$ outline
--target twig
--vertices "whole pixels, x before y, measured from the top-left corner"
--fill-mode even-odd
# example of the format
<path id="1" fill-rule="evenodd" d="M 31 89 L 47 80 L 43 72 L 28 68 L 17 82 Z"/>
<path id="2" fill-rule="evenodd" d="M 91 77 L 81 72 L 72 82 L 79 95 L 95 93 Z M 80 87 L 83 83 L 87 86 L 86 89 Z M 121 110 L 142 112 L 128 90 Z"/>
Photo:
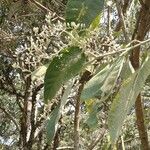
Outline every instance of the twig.
<path id="1" fill-rule="evenodd" d="M 88 146 L 88 150 L 93 150 L 94 148 L 103 137 L 106 131 L 105 127 L 104 129 L 102 129 L 101 133 L 99 135 L 95 140 L 96 141 L 94 141 Z"/>
<path id="2" fill-rule="evenodd" d="M 52 10 L 49 9 L 41 4 L 35 0 L 30 0 L 31 2 L 37 6 L 37 7 L 46 12 L 51 12 L 52 14 Z"/>
<path id="3" fill-rule="evenodd" d="M 88 81 L 91 75 L 92 74 L 88 71 L 85 71 L 82 76 L 79 82 L 80 83 L 76 99 L 75 113 L 74 120 L 74 150 L 79 150 L 79 131 L 80 115 L 80 109 L 81 101 L 80 99 L 81 93 L 83 89 L 85 82 Z"/>
<path id="4" fill-rule="evenodd" d="M 81 103 L 80 98 L 81 92 L 83 89 L 84 84 L 82 82 L 79 87 L 79 88 L 76 100 L 75 112 L 74 121 L 74 150 L 79 150 L 79 130 L 80 116 L 80 107 Z"/>
<path id="5" fill-rule="evenodd" d="M 145 6 L 142 5 L 140 11 L 139 18 L 137 20 L 136 26 L 132 38 L 143 41 L 146 35 L 150 29 L 150 25 L 149 27 L 150 21 L 150 15 L 149 10 L 150 6 L 150 2 L 149 0 L 145 0 L 144 2 Z M 141 93 L 137 96 L 136 100 L 135 105 L 136 118 L 138 119 L 136 121 L 139 134 L 139 135 L 141 142 L 141 147 L 143 150 L 147 150 L 150 149 L 148 138 L 148 135 L 147 130 L 144 123 L 144 119 L 143 106 L 142 102 Z M 130 56 L 130 60 L 132 65 L 135 70 L 139 69 L 140 65 L 140 47 L 141 49 L 140 44 L 139 46 L 134 48 Z"/>
<path id="6" fill-rule="evenodd" d="M 149 42 L 150 42 L 150 39 L 147 39 L 147 40 L 140 42 L 137 44 L 133 46 L 126 48 L 118 50 L 118 51 L 106 53 L 102 55 L 96 57 L 92 60 L 86 63 L 85 66 L 87 66 L 94 62 L 95 61 L 108 56 L 114 55 L 122 52 L 125 52 L 121 54 L 123 55 L 132 50 L 136 48 Z"/>
<path id="7" fill-rule="evenodd" d="M 44 85 L 43 83 L 39 85 L 32 91 L 32 105 L 30 118 L 31 124 L 31 132 L 30 137 L 28 142 L 32 144 L 34 138 L 34 134 L 37 126 L 36 127 L 35 122 L 36 118 L 35 120 L 36 115 L 35 117 L 36 107 L 36 97 L 38 93 Z"/>
<path id="8" fill-rule="evenodd" d="M 18 124 L 14 118 L 10 113 L 9 111 L 4 108 L 0 107 L 1 110 L 8 116 L 11 121 L 12 119 L 12 121 L 15 125 L 18 131 L 20 131 L 20 128 Z"/>
<path id="9" fill-rule="evenodd" d="M 123 6 L 121 6 L 122 8 L 122 12 L 124 16 L 125 14 L 127 9 L 130 3 L 130 0 L 125 0 Z M 120 19 L 119 22 L 118 22 L 114 31 L 116 32 L 120 31 L 120 30 L 122 26 L 122 23 Z"/>
<path id="10" fill-rule="evenodd" d="M 16 90 L 12 89 L 11 91 L 10 89 L 5 87 L 3 82 L 0 80 L 0 89 L 4 91 L 9 93 L 10 95 L 14 95 L 20 97 L 20 98 L 24 98 L 24 97 L 21 93 L 17 93 Z"/>
<path id="11" fill-rule="evenodd" d="M 139 0 L 140 3 L 142 7 L 145 7 L 145 2 L 144 4 L 143 0 Z"/>
<path id="12" fill-rule="evenodd" d="M 70 146 L 66 147 L 68 146 L 64 147 L 59 147 L 55 149 L 58 150 L 65 150 L 69 149 L 73 150 L 73 147 L 68 147 Z"/>
<path id="13" fill-rule="evenodd" d="M 24 97 L 21 93 L 17 92 L 13 84 L 11 84 L 11 88 L 13 89 L 10 89 L 4 86 L 5 82 L 4 84 L 0 79 L 0 89 L 5 92 L 6 92 L 11 95 L 15 95 L 16 97 L 16 101 L 21 111 L 23 111 L 23 109 L 21 105 L 20 98 L 24 98 Z"/>
<path id="14" fill-rule="evenodd" d="M 123 49 L 121 50 L 128 51 L 132 50 L 136 48 L 149 42 L 150 42 L 150 39 L 146 39 L 148 40 L 142 41 L 139 43 L 131 47 Z"/>
<path id="15" fill-rule="evenodd" d="M 29 0 L 39 8 L 45 12 L 53 13 L 53 10 L 51 10 L 40 3 L 35 0 Z M 60 19 L 60 20 L 65 21 L 64 18 L 63 18 L 59 16 L 55 13 L 55 16 Z"/>
<path id="16" fill-rule="evenodd" d="M 125 150 L 125 146 L 123 136 L 121 136 L 121 138 L 122 150 Z"/>
<path id="17" fill-rule="evenodd" d="M 119 0 L 115 0 L 117 9 L 118 11 L 118 15 L 119 15 L 122 26 L 123 33 L 125 38 L 126 43 L 128 43 L 130 41 L 128 36 L 125 22 L 122 10 L 118 1 Z"/>
<path id="18" fill-rule="evenodd" d="M 107 11 L 107 20 L 108 18 L 107 23 L 108 21 L 107 26 L 107 33 L 109 37 L 110 33 L 111 26 L 110 13 L 110 6 L 108 4 Z"/>

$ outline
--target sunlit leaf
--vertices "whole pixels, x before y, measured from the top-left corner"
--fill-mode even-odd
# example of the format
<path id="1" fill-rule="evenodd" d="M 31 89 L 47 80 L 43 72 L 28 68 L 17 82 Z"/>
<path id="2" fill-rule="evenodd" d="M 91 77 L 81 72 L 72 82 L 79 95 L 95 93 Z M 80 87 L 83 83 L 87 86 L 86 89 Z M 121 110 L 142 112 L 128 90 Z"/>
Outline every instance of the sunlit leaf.
<path id="1" fill-rule="evenodd" d="M 120 58 L 116 60 L 113 64 L 112 66 L 108 65 L 105 67 L 98 73 L 92 78 L 88 81 L 84 88 L 82 92 L 81 97 L 82 100 L 86 100 L 91 99 L 97 97 L 101 97 L 102 101 L 103 100 L 106 98 L 106 94 L 108 96 L 111 92 L 111 91 L 114 87 L 117 79 L 119 75 L 123 65 L 124 61 L 124 57 L 120 57 Z"/>
<path id="2" fill-rule="evenodd" d="M 111 109 L 109 113 L 109 122 L 108 120 L 109 130 L 110 134 L 112 143 L 114 144 L 116 141 L 121 132 L 121 129 L 125 119 L 126 119 L 127 115 L 134 104 L 136 100 L 137 97 L 142 89 L 144 85 L 145 81 L 150 74 L 150 68 L 149 70 L 150 62 L 150 58 L 148 57 L 147 57 L 144 62 L 140 69 L 134 73 L 124 81 L 111 107 Z"/>

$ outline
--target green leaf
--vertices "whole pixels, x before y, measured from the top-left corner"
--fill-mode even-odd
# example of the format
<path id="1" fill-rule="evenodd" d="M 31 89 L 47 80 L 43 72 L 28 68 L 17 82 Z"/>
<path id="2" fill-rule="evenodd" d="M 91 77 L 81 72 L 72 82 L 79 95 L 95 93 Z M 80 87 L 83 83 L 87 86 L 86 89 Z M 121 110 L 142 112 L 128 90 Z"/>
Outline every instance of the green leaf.
<path id="1" fill-rule="evenodd" d="M 47 129 L 47 138 L 50 143 L 53 139 L 55 134 L 55 133 L 57 129 L 57 125 L 61 115 L 61 113 L 65 104 L 66 104 L 67 99 L 70 93 L 73 83 L 72 81 L 67 87 L 64 93 L 60 103 L 52 112 L 49 119 L 48 118 Z"/>
<path id="2" fill-rule="evenodd" d="M 116 141 L 121 132 L 121 129 L 125 119 L 127 116 L 127 115 L 134 104 L 136 100 L 137 97 L 141 91 L 144 85 L 145 81 L 150 74 L 150 68 L 149 70 L 150 62 L 150 58 L 148 57 L 147 57 L 144 62 L 140 69 L 134 73 L 124 81 L 115 99 L 112 104 L 109 114 L 108 121 L 109 130 L 112 144 L 114 144 Z"/>
<path id="3" fill-rule="evenodd" d="M 80 23 L 85 24 L 85 27 L 89 27 L 94 20 L 98 17 L 103 9 L 104 5 L 104 0 L 68 0 L 66 11 L 66 22 L 68 23 L 75 22 L 76 24 Z"/>
<path id="4" fill-rule="evenodd" d="M 90 29 L 93 30 L 99 26 L 100 22 L 101 15 L 99 15 L 91 22 L 90 27 Z"/>
<path id="5" fill-rule="evenodd" d="M 43 77 L 46 72 L 47 68 L 48 68 L 49 64 L 46 64 L 39 67 L 39 68 L 34 71 L 33 70 L 32 77 L 33 80 L 36 79 Z"/>
<path id="6" fill-rule="evenodd" d="M 101 97 L 101 100 L 105 100 L 107 95 L 108 98 L 108 96 L 112 91 L 112 90 L 114 87 L 117 79 L 119 75 L 123 65 L 124 61 L 124 57 L 120 57 L 120 58 L 116 60 L 113 64 L 112 66 L 108 65 L 87 82 L 87 83 L 84 88 L 82 92 L 81 97 L 82 100 L 86 100 L 98 97 Z"/>
<path id="7" fill-rule="evenodd" d="M 135 72 L 133 67 L 129 59 L 127 59 L 127 60 L 124 64 L 120 74 L 121 79 L 122 79 L 126 80 L 131 74 Z"/>
<path id="8" fill-rule="evenodd" d="M 78 74 L 81 70 L 83 66 L 86 61 L 86 57 L 85 56 L 83 52 L 82 54 L 82 50 L 78 47 L 70 47 L 65 49 L 58 54 L 58 56 L 54 57 L 54 58 L 50 64 L 46 72 L 45 78 L 44 81 L 44 99 L 46 103 L 54 97 L 56 93 L 64 83 L 70 79 Z"/>
<path id="9" fill-rule="evenodd" d="M 87 102 L 86 105 L 89 116 L 88 114 L 88 118 L 85 123 L 89 126 L 90 129 L 93 129 L 97 127 L 98 123 L 98 119 L 97 115 L 98 111 L 98 107 L 97 102 L 96 104 L 94 100 L 89 100 L 94 102 L 91 103 L 90 101 L 90 106 Z"/>

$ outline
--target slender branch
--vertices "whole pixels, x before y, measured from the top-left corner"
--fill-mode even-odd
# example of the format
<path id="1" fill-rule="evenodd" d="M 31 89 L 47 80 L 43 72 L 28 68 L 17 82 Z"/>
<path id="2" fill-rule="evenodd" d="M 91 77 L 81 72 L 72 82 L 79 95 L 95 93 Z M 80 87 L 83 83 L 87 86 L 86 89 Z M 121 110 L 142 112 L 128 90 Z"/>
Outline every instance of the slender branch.
<path id="1" fill-rule="evenodd" d="M 32 145 L 34 137 L 34 134 L 37 126 L 35 124 L 35 119 L 36 115 L 35 117 L 36 107 L 36 97 L 39 91 L 40 91 L 44 84 L 43 83 L 39 85 L 32 91 L 32 105 L 30 118 L 31 124 L 31 131 L 29 141 L 28 140 L 29 145 Z"/>
<path id="2" fill-rule="evenodd" d="M 149 23 L 150 25 L 150 11 L 149 13 L 150 5 L 150 1 L 148 0 L 144 0 L 145 6 L 142 5 L 140 11 L 139 17 L 137 21 L 137 24 L 135 28 L 134 33 L 132 37 L 133 38 L 139 40 L 144 40 L 145 36 L 146 35 L 150 28 Z M 139 131 L 139 135 L 141 142 L 141 147 L 143 150 L 147 150 L 150 149 L 148 139 L 148 134 L 146 130 L 146 128 L 144 122 L 144 117 L 141 94 L 139 94 L 136 100 L 135 105 L 136 114 L 138 131 Z M 140 65 L 140 48 L 141 50 L 140 44 L 139 46 L 134 48 L 131 54 L 130 58 L 132 65 L 135 70 L 139 69 Z"/>
<path id="3" fill-rule="evenodd" d="M 97 60 L 99 60 L 105 57 L 113 55 L 120 53 L 123 55 L 130 51 L 135 49 L 136 48 L 149 42 L 150 42 L 150 39 L 148 39 L 146 40 L 141 42 L 137 40 L 135 41 L 139 42 L 139 43 L 130 47 L 129 47 L 122 49 L 121 49 L 117 51 L 106 53 L 102 55 L 100 55 L 96 57 L 94 55 L 95 58 L 94 59 L 90 61 L 85 64 L 87 66 L 92 64 L 90 63 L 92 63 Z M 130 45 L 129 43 L 128 45 Z M 122 52 L 124 52 L 123 54 Z"/>
<path id="4" fill-rule="evenodd" d="M 76 101 L 75 111 L 74 122 L 74 150 L 79 150 L 79 130 L 80 116 L 80 107 L 81 103 L 80 98 L 81 92 L 83 89 L 83 84 L 84 83 L 80 84 L 77 96 Z"/>
<path id="5" fill-rule="evenodd" d="M 109 37 L 110 34 L 111 25 L 110 12 L 110 6 L 108 4 L 107 11 L 107 20 L 108 18 L 107 23 L 107 33 Z"/>
<path id="6" fill-rule="evenodd" d="M 17 122 L 14 118 L 13 115 L 11 115 L 9 111 L 2 107 L 0 107 L 1 110 L 8 116 L 11 121 L 12 119 L 12 121 L 15 125 L 18 131 L 20 131 L 20 128 Z"/>
<path id="7" fill-rule="evenodd" d="M 118 1 L 119 0 L 115 0 L 117 9 L 118 11 L 118 15 L 119 15 L 122 26 L 123 33 L 125 38 L 127 44 L 129 41 L 130 41 L 128 35 L 125 22 L 122 10 Z"/>
<path id="8" fill-rule="evenodd" d="M 51 10 L 40 3 L 35 0 L 29 0 L 34 4 L 40 9 L 45 12 L 53 13 L 55 11 Z M 60 16 L 59 15 L 55 13 L 56 18 L 54 19 L 53 18 L 53 22 L 57 17 L 58 18 L 62 21 L 65 21 L 65 19 Z"/>
<path id="9" fill-rule="evenodd" d="M 137 119 L 136 123 L 137 121 L 137 125 L 141 141 L 142 149 L 144 150 L 148 150 L 150 148 L 148 142 L 149 144 L 148 139 L 148 135 L 144 122 L 144 115 L 142 101 L 141 95 L 139 94 L 136 100 L 135 105 L 135 110 Z"/>
<path id="10" fill-rule="evenodd" d="M 142 7 L 145 7 L 145 2 L 144 4 L 143 0 L 139 0 L 140 3 Z"/>
<path id="11" fill-rule="evenodd" d="M 73 150 L 73 147 L 69 147 L 68 145 L 68 147 L 66 146 L 64 147 L 59 147 L 55 149 L 58 150 L 67 150 L 68 149 Z"/>
<path id="12" fill-rule="evenodd" d="M 10 95 L 14 95 L 20 97 L 20 98 L 24 98 L 24 97 L 21 93 L 17 93 L 15 89 L 14 91 L 14 87 L 11 91 L 10 89 L 5 87 L 3 82 L 0 80 L 0 89 L 4 91 L 5 92 L 9 93 Z"/>
<path id="13" fill-rule="evenodd" d="M 12 89 L 10 89 L 7 87 L 5 87 L 5 83 L 1 80 L 0 81 L 0 89 L 3 91 L 8 93 L 8 94 L 16 96 L 16 101 L 21 111 L 23 111 L 23 109 L 21 105 L 20 98 L 24 98 L 24 97 L 21 93 L 17 92 L 13 84 L 11 82 L 11 85 L 10 85 Z"/>
<path id="14" fill-rule="evenodd" d="M 147 39 L 147 40 L 139 42 L 139 43 L 131 47 L 123 49 L 121 50 L 128 51 L 132 50 L 136 48 L 149 42 L 150 42 L 150 39 Z M 138 41 L 138 40 L 137 39 L 137 41 Z"/>
<path id="15" fill-rule="evenodd" d="M 104 129 L 101 130 L 101 132 L 95 140 L 96 141 L 92 141 L 92 143 L 88 146 L 88 150 L 93 150 L 98 143 L 99 141 L 100 143 L 100 141 L 103 137 L 106 131 L 105 127 Z"/>
<path id="16" fill-rule="evenodd" d="M 122 135 L 121 138 L 122 150 L 125 150 L 125 144 L 123 143 L 125 143 Z"/>
<path id="17" fill-rule="evenodd" d="M 22 142 L 23 147 L 27 147 L 29 149 L 27 150 L 31 150 L 29 148 L 29 144 L 27 144 L 28 140 L 29 140 L 30 130 L 31 125 L 30 122 L 30 115 L 31 111 L 30 109 L 31 101 L 30 103 L 29 99 L 31 92 L 31 84 L 32 80 L 31 79 L 31 75 L 26 76 L 28 77 L 24 77 L 25 86 L 24 95 L 23 109 L 22 116 L 20 119 L 21 125 L 21 132 L 20 130 L 21 134 L 20 134 L 22 137 L 21 136 L 22 140 L 23 144 Z M 29 67 L 30 66 L 26 65 L 26 69 L 29 69 Z M 32 148 L 31 146 L 30 148 Z"/>
<path id="18" fill-rule="evenodd" d="M 87 71 L 85 71 L 82 76 L 79 82 L 80 83 L 78 91 L 76 98 L 75 114 L 74 119 L 74 150 L 79 150 L 79 132 L 80 116 L 80 109 L 81 101 L 80 99 L 81 93 L 83 89 L 85 82 L 89 80 L 91 76 L 91 73 Z"/>
<path id="19" fill-rule="evenodd" d="M 37 7 L 46 12 L 51 12 L 52 14 L 52 10 L 49 9 L 41 4 L 35 0 L 30 0 L 31 2 L 37 6 Z"/>
<path id="20" fill-rule="evenodd" d="M 127 9 L 130 3 L 130 0 L 125 0 L 123 6 L 121 6 L 122 8 L 122 12 L 124 16 L 125 14 Z M 119 22 L 118 22 L 114 31 L 116 32 L 120 31 L 120 30 L 122 26 L 122 23 L 120 19 Z"/>

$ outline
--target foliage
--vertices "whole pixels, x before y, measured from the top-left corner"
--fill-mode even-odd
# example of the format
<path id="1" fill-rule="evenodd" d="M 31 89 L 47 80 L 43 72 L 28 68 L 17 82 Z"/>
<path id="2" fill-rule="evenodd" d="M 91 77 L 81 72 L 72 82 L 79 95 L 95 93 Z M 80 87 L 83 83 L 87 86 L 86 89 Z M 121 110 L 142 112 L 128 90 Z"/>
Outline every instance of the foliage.
<path id="1" fill-rule="evenodd" d="M 150 62 L 149 55 L 145 60 L 144 65 L 143 63 L 141 67 L 138 71 L 131 75 L 124 81 L 123 82 L 115 99 L 112 104 L 109 117 L 109 123 L 110 133 L 112 140 L 112 142 L 116 142 L 115 141 L 120 133 L 119 133 L 123 124 L 123 122 L 128 114 L 132 107 L 135 102 L 136 98 L 139 94 L 142 89 L 145 82 L 150 73 L 148 67 L 149 69 Z M 129 94 L 126 94 L 127 93 Z"/>
<path id="2" fill-rule="evenodd" d="M 64 83 L 76 75 L 81 70 L 83 66 L 86 61 L 86 58 L 84 54 L 82 54 L 82 50 L 78 47 L 68 47 L 70 48 L 66 48 L 59 53 L 58 56 L 55 57 L 50 64 L 46 72 L 45 77 L 44 95 L 46 103 L 49 99 L 50 101 L 55 95 L 55 94 Z"/>
<path id="3" fill-rule="evenodd" d="M 90 0 L 70 0 L 66 1 L 32 0 L 13 1 L 3 0 L 0 3 L 0 101 L 1 130 L 0 135 L 1 144 L 0 148 L 9 149 L 17 149 L 30 150 L 35 149 L 39 150 L 52 149 L 87 149 L 91 150 L 102 149 L 136 149 L 141 146 L 144 150 L 143 140 L 148 145 L 147 135 L 146 129 L 149 129 L 149 94 L 150 60 L 149 47 L 150 41 L 148 32 L 150 23 L 148 17 L 150 17 L 149 13 L 142 4 L 135 0 L 131 1 L 129 0 L 118 3 L 118 1 Z M 139 109 L 136 103 L 138 96 L 143 99 L 143 104 L 144 108 Z M 146 0 L 144 4 L 148 6 L 148 1 Z M 144 121 L 138 124 L 140 118 Z M 142 133 L 145 138 L 141 138 Z M 137 122 L 137 127 L 134 123 Z"/>
<path id="4" fill-rule="evenodd" d="M 89 27 L 93 21 L 94 20 L 98 17 L 103 9 L 104 4 L 104 0 L 79 0 L 81 1 L 77 0 L 69 0 L 67 4 L 66 13 L 66 21 L 67 23 L 71 23 L 75 22 L 77 24 L 82 24 L 86 26 L 87 27 Z"/>

